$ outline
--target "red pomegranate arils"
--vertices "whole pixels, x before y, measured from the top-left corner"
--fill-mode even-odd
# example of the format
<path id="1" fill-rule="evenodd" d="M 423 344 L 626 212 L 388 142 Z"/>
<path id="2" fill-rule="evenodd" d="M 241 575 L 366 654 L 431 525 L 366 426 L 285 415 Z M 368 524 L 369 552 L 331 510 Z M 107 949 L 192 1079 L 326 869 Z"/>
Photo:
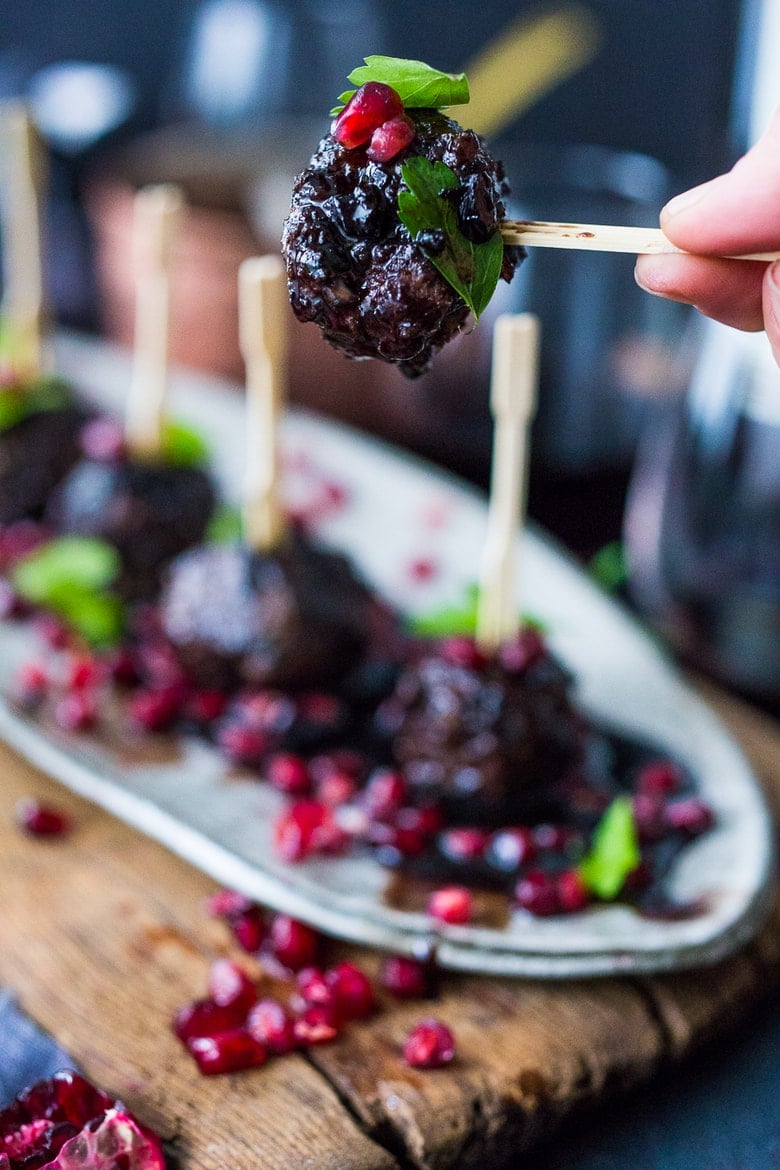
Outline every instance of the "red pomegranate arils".
<path id="1" fill-rule="evenodd" d="M 334 1008 L 330 1005 L 317 1004 L 308 1007 L 294 1020 L 294 1035 L 299 1044 L 309 1046 L 329 1043 L 336 1039 L 338 1032 L 338 1021 Z"/>
<path id="2" fill-rule="evenodd" d="M 688 798 L 672 801 L 667 804 L 665 810 L 666 821 L 670 828 L 681 831 L 692 837 L 697 836 L 709 830 L 714 825 L 715 819 L 712 809 L 700 798 L 688 797 Z"/>
<path id="3" fill-rule="evenodd" d="M 187 1041 L 187 1047 L 202 1074 L 211 1075 L 242 1071 L 263 1065 L 267 1059 L 267 1053 L 265 1047 L 243 1027 L 234 1030 L 207 1036 L 194 1037 Z"/>
<path id="4" fill-rule="evenodd" d="M 94 726 L 97 719 L 97 703 L 93 694 L 87 691 L 73 691 L 59 700 L 54 708 L 54 719 L 58 726 L 66 730 L 73 731 L 86 730 Z"/>
<path id="5" fill-rule="evenodd" d="M 576 869 L 567 869 L 558 875 L 556 883 L 556 894 L 561 911 L 565 913 L 575 913 L 583 910 L 589 904 L 590 896 L 584 881 Z"/>
<path id="6" fill-rule="evenodd" d="M 412 999 L 425 998 L 430 992 L 430 966 L 415 959 L 400 955 L 398 956 L 389 956 L 383 961 L 379 977 L 380 986 L 398 999 Z"/>
<path id="7" fill-rule="evenodd" d="M 325 975 L 326 983 L 331 992 L 336 1011 L 340 1019 L 347 1020 L 367 1018 L 374 1011 L 375 1001 L 373 988 L 369 977 L 354 964 L 346 961 L 326 971 Z"/>
<path id="8" fill-rule="evenodd" d="M 403 102 L 396 91 L 384 83 L 370 81 L 362 85 L 357 89 L 333 123 L 332 130 L 333 138 L 348 149 L 353 149 L 368 142 L 375 130 L 387 121 L 403 113 Z"/>
<path id="9" fill-rule="evenodd" d="M 246 1013 L 258 998 L 257 986 L 244 970 L 231 960 L 226 958 L 216 960 L 211 967 L 208 980 L 208 995 L 218 1006 L 235 1008 Z"/>
<path id="10" fill-rule="evenodd" d="M 316 1004 L 332 1005 L 335 997 L 331 988 L 325 977 L 325 972 L 319 968 L 314 966 L 301 969 L 296 976 L 296 984 L 298 996 L 303 1006 L 310 1006 Z"/>
<path id="11" fill-rule="evenodd" d="M 428 913 L 439 921 L 449 925 L 463 925 L 471 921 L 473 914 L 473 898 L 470 890 L 465 887 L 453 885 L 437 889 L 429 897 L 427 904 Z"/>
<path id="12" fill-rule="evenodd" d="M 215 1035 L 236 1029 L 243 1024 L 246 1013 L 241 1004 L 218 1005 L 211 999 L 204 998 L 192 1002 L 181 1009 L 175 1016 L 172 1027 L 175 1034 L 183 1043 L 195 1037 Z"/>
<path id="13" fill-rule="evenodd" d="M 279 791 L 289 795 L 305 795 L 310 791 L 311 781 L 309 767 L 303 757 L 295 753 L 289 752 L 277 752 L 269 757 L 266 764 L 266 772 L 267 778 L 271 785 Z"/>
<path id="14" fill-rule="evenodd" d="M 60 837 L 69 832 L 72 826 L 72 821 L 69 815 L 53 806 L 44 804 L 34 798 L 24 798 L 17 803 L 15 811 L 16 823 L 29 835 L 39 837 Z"/>
<path id="15" fill-rule="evenodd" d="M 455 1041 L 451 1030 L 442 1022 L 434 1018 L 424 1019 L 408 1034 L 403 1046 L 403 1058 L 410 1067 L 425 1069 L 434 1069 L 443 1067 L 453 1060 L 455 1053 Z"/>
<path id="16" fill-rule="evenodd" d="M 257 954 L 266 936 L 267 931 L 264 914 L 259 907 L 251 907 L 246 910 L 229 918 L 229 924 L 234 938 L 241 948 L 249 954 Z"/>
<path id="17" fill-rule="evenodd" d="M 518 882 L 515 888 L 515 897 L 518 907 L 536 916 L 549 916 L 560 912 L 560 905 L 556 883 L 554 877 L 541 870 L 531 870 Z"/>
<path id="18" fill-rule="evenodd" d="M 237 891 L 225 888 L 218 891 L 205 900 L 205 907 L 208 914 L 214 917 L 223 918 L 230 918 L 246 911 L 253 905 L 252 901 L 245 895 Z"/>
<path id="19" fill-rule="evenodd" d="M 287 915 L 277 913 L 271 923 L 269 937 L 271 953 L 282 966 L 294 971 L 313 964 L 318 949 L 319 937 L 311 927 Z"/>
<path id="20" fill-rule="evenodd" d="M 663 798 L 674 794 L 679 790 L 682 779 L 679 767 L 671 761 L 665 760 L 656 760 L 644 765 L 639 771 L 636 777 L 635 787 L 638 794 L 649 797 Z"/>
<path id="21" fill-rule="evenodd" d="M 259 1000 L 251 1009 L 246 1019 L 246 1028 L 253 1037 L 266 1047 L 268 1052 L 277 1055 L 284 1055 L 297 1049 L 299 1045 L 295 1032 L 294 1020 L 282 1005 L 272 999 Z"/>
<path id="22" fill-rule="evenodd" d="M 375 129 L 371 137 L 366 153 L 368 158 L 373 162 L 389 162 L 409 146 L 416 136 L 416 126 L 412 119 L 402 113 L 389 119 Z"/>

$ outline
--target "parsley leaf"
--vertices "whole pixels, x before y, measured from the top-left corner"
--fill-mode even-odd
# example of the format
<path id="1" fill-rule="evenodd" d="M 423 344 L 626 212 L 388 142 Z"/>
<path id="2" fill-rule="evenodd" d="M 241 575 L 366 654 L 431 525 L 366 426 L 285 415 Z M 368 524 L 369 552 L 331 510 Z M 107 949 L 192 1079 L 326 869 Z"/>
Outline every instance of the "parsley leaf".
<path id="1" fill-rule="evenodd" d="M 464 73 L 448 74 L 435 69 L 418 60 L 397 58 L 379 55 L 364 57 L 365 64 L 353 70 L 347 78 L 357 87 L 371 81 L 383 83 L 393 88 L 399 95 L 405 107 L 414 108 L 440 108 L 468 103 L 470 96 L 468 82 Z M 341 94 L 331 114 L 336 115 L 342 110 L 354 93 L 354 89 Z"/>
<path id="2" fill-rule="evenodd" d="M 120 598 L 109 590 L 122 568 L 119 555 L 113 547 L 92 537 L 70 536 L 53 540 L 26 557 L 15 566 L 12 577 L 15 590 L 26 600 L 53 610 L 65 619 L 90 645 L 99 646 L 115 643 L 121 636 L 124 624 L 124 606 Z"/>
<path id="3" fill-rule="evenodd" d="M 637 866 L 641 859 L 631 798 L 622 796 L 615 799 L 607 809 L 595 830 L 589 851 L 578 867 L 580 875 L 591 893 L 604 900 L 613 900 L 621 891 L 627 877 Z"/>
<path id="4" fill-rule="evenodd" d="M 210 454 L 207 442 L 197 430 L 178 421 L 166 420 L 163 425 L 162 444 L 162 456 L 164 463 L 171 466 L 192 468 L 201 467 L 208 463 Z"/>
<path id="5" fill-rule="evenodd" d="M 464 591 L 463 601 L 459 604 L 445 606 L 435 611 L 425 614 L 411 616 L 407 621 L 408 627 L 415 635 L 434 639 L 454 635 L 474 636 L 476 632 L 478 611 L 479 587 L 477 583 L 470 583 Z M 545 624 L 537 618 L 528 614 L 522 614 L 520 620 L 521 627 L 532 628 L 544 633 L 546 629 Z"/>
<path id="6" fill-rule="evenodd" d="M 499 280 L 503 258 L 503 243 L 499 230 L 483 244 L 474 244 L 460 231 L 456 208 L 441 192 L 456 189 L 460 183 L 456 174 L 441 161 L 433 162 L 422 156 L 413 156 L 402 165 L 401 174 L 408 190 L 401 189 L 398 198 L 399 216 L 414 240 L 422 230 L 438 229 L 444 236 L 444 248 L 439 254 L 425 253 L 436 268 L 462 298 L 477 319 L 489 302 Z"/>
<path id="7" fill-rule="evenodd" d="M 31 415 L 46 411 L 51 411 L 65 408 L 72 403 L 72 395 L 66 382 L 60 378 L 43 376 L 29 381 L 15 382 L 0 389 L 0 433 L 4 432 Z"/>

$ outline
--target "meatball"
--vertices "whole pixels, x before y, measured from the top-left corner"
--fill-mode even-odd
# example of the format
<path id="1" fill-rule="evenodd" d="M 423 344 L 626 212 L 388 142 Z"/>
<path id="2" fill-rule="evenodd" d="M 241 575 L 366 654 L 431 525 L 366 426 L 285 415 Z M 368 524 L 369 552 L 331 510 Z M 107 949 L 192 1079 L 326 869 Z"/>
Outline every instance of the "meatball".
<path id="1" fill-rule="evenodd" d="M 382 722 L 392 734 L 392 752 L 419 796 L 437 800 L 451 822 L 509 824 L 547 811 L 554 802 L 554 785 L 583 758 L 583 722 L 569 701 L 570 678 L 534 631 L 527 630 L 493 656 L 483 656 L 471 640 L 461 638 L 445 640 L 441 647 L 426 651 L 400 675 L 394 694 L 382 709 Z"/>
<path id="2" fill-rule="evenodd" d="M 26 416 L 0 435 L 0 524 L 9 524 L 25 518 L 40 519 L 50 494 L 80 457 L 79 434 L 87 415 L 78 406 L 65 406 L 59 409 L 43 410 Z"/>
<path id="3" fill-rule="evenodd" d="M 211 544 L 186 552 L 171 565 L 161 603 L 162 627 L 189 676 L 201 687 L 230 690 L 246 684 L 294 690 L 335 684 L 358 664 L 369 642 L 372 595 L 354 574 L 345 557 L 316 548 L 301 537 L 293 535 L 283 547 L 271 553 L 254 552 L 241 544 Z"/>
<path id="4" fill-rule="evenodd" d="M 147 464 L 127 459 L 112 461 L 84 459 L 74 467 L 50 498 L 44 517 L 57 532 L 97 537 L 113 545 L 120 555 L 123 566 L 115 590 L 128 601 L 153 598 L 159 592 L 162 571 L 167 562 L 202 538 L 215 503 L 215 492 L 210 476 L 199 468 Z"/>
<path id="5" fill-rule="evenodd" d="M 435 353 L 462 329 L 470 312 L 465 302 L 435 267 L 420 244 L 435 253 L 437 240 L 415 242 L 399 218 L 397 204 L 402 185 L 401 166 L 413 154 L 447 164 L 461 182 L 447 195 L 454 199 L 461 231 L 476 244 L 485 241 L 497 228 L 504 215 L 503 197 L 508 193 L 502 164 L 492 159 L 478 135 L 434 110 L 407 110 L 417 129 L 412 143 L 388 163 L 371 161 L 364 146 L 349 149 L 327 134 L 306 169 L 295 181 L 291 209 L 283 229 L 282 246 L 286 261 L 291 304 L 299 320 L 316 322 L 329 342 L 352 358 L 376 357 L 396 365 L 411 378 L 427 370 Z M 523 253 L 522 249 L 505 248 L 502 277 L 509 281 Z"/>

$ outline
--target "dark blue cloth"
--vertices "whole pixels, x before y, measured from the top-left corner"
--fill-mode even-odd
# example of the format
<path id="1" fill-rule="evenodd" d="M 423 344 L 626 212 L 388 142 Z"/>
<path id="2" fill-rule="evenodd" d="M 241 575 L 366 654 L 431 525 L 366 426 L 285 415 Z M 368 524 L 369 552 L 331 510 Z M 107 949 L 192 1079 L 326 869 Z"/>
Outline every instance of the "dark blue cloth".
<path id="1" fill-rule="evenodd" d="M 21 1012 L 10 994 L 0 989 L 0 1107 L 6 1105 L 24 1087 L 61 1069 L 74 1067 L 72 1061 L 53 1039 L 44 1033 L 25 1015 Z"/>

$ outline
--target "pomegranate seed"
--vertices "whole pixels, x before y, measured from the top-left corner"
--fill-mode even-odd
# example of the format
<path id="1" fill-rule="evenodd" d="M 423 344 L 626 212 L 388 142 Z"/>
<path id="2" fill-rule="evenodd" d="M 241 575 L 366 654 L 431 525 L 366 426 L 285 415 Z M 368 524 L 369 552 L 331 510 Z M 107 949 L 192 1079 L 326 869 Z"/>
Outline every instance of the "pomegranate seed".
<path id="1" fill-rule="evenodd" d="M 95 685 L 101 680 L 102 674 L 101 666 L 91 657 L 80 656 L 73 659 L 70 665 L 66 685 L 69 689 L 78 691 L 87 689 Z"/>
<path id="2" fill-rule="evenodd" d="M 419 583 L 424 583 L 432 579 L 437 575 L 438 567 L 433 560 L 426 558 L 419 558 L 413 560 L 408 567 L 408 574 L 412 581 Z"/>
<path id="3" fill-rule="evenodd" d="M 443 639 L 440 645 L 440 653 L 447 662 L 471 670 L 481 670 L 486 664 L 487 659 L 473 638 L 463 635 L 454 635 Z"/>
<path id="4" fill-rule="evenodd" d="M 246 1030 L 272 1054 L 281 1055 L 294 1051 L 299 1045 L 296 1038 L 294 1022 L 283 1006 L 274 1000 L 266 999 L 257 1002 L 251 1009 L 247 1017 Z"/>
<path id="5" fill-rule="evenodd" d="M 21 666 L 17 675 L 15 687 L 19 701 L 25 705 L 32 705 L 40 701 L 45 695 L 49 685 L 48 673 L 43 665 L 34 661 L 30 661 Z"/>
<path id="6" fill-rule="evenodd" d="M 488 862 L 497 868 L 507 872 L 512 872 L 533 861 L 538 853 L 533 831 L 525 827 L 519 826 L 502 829 L 493 834 L 486 851 Z"/>
<path id="7" fill-rule="evenodd" d="M 386 84 L 375 82 L 368 82 L 358 88 L 334 122 L 332 129 L 333 137 L 349 150 L 368 142 L 373 132 L 385 122 L 403 113 L 403 104 L 397 92 Z"/>
<path id="8" fill-rule="evenodd" d="M 438 847 L 443 854 L 452 860 L 460 862 L 475 861 L 480 860 L 483 856 L 490 837 L 489 832 L 479 828 L 455 827 L 440 834 L 437 841 Z"/>
<path id="9" fill-rule="evenodd" d="M 237 891 L 229 889 L 221 889 L 206 899 L 204 904 L 207 913 L 213 917 L 229 919 L 250 909 L 253 904 L 247 896 Z"/>
<path id="10" fill-rule="evenodd" d="M 56 650 L 64 649 L 68 644 L 70 639 L 69 630 L 63 621 L 51 614 L 44 613 L 37 615 L 34 622 L 35 630 L 49 648 Z"/>
<path id="11" fill-rule="evenodd" d="M 301 969 L 296 976 L 296 985 L 302 1007 L 318 1004 L 324 1004 L 331 1005 L 334 1001 L 334 995 L 326 979 L 324 971 L 317 967 L 312 966 Z"/>
<path id="12" fill-rule="evenodd" d="M 97 418 L 87 423 L 80 432 L 79 440 L 84 455 L 89 459 L 102 462 L 115 462 L 121 460 L 126 454 L 125 440 L 122 428 L 119 423 L 107 418 Z"/>
<path id="13" fill-rule="evenodd" d="M 228 759 L 235 764 L 246 766 L 257 766 L 269 750 L 270 740 L 265 731 L 229 720 L 219 728 L 216 737 L 219 748 Z"/>
<path id="14" fill-rule="evenodd" d="M 267 761 L 266 770 L 267 778 L 273 787 L 286 794 L 295 795 L 303 795 L 309 792 L 311 785 L 311 779 L 306 761 L 300 756 L 294 753 L 286 752 L 279 752 L 272 755 Z"/>
<path id="15" fill-rule="evenodd" d="M 245 692 L 237 697 L 232 706 L 231 711 L 240 721 L 259 731 L 275 736 L 281 735 L 291 727 L 295 718 L 296 706 L 291 698 L 278 692 L 269 690 L 263 691 Z"/>
<path id="16" fill-rule="evenodd" d="M 244 1021 L 245 1011 L 240 1003 L 228 1005 L 218 1005 L 213 1000 L 204 998 L 190 1003 L 179 1011 L 173 1020 L 173 1031 L 183 1043 L 196 1037 L 217 1035 L 238 1028 Z"/>
<path id="17" fill-rule="evenodd" d="M 413 1068 L 432 1069 L 443 1067 L 453 1060 L 455 1053 L 455 1041 L 451 1030 L 440 1021 L 434 1018 L 427 1018 L 414 1027 L 405 1040 L 403 1047 L 403 1056 L 406 1063 Z"/>
<path id="18" fill-rule="evenodd" d="M 557 886 L 554 878 L 540 870 L 531 870 L 518 882 L 515 888 L 515 898 L 518 906 L 536 916 L 548 916 L 557 913 L 560 909 Z"/>
<path id="19" fill-rule="evenodd" d="M 50 539 L 50 534 L 41 526 L 30 520 L 22 520 L 6 527 L 0 531 L 0 564 L 5 568 L 10 567 Z"/>
<path id="20" fill-rule="evenodd" d="M 72 820 L 67 814 L 52 806 L 44 804 L 34 798 L 24 798 L 16 804 L 15 815 L 16 823 L 27 833 L 34 836 L 54 837 L 66 834 L 72 827 Z"/>
<path id="21" fill-rule="evenodd" d="M 142 729 L 149 732 L 160 732 L 170 729 L 176 721 L 180 712 L 181 696 L 177 688 L 167 688 L 159 690 L 140 690 L 129 699 L 129 715 L 132 722 Z"/>
<path id="22" fill-rule="evenodd" d="M 413 999 L 426 997 L 430 991 L 429 966 L 415 959 L 404 956 L 390 956 L 385 959 L 380 972 L 379 981 L 383 988 L 399 999 Z"/>
<path id="23" fill-rule="evenodd" d="M 575 869 L 567 869 L 559 874 L 556 883 L 556 894 L 561 910 L 566 913 L 573 913 L 583 910 L 588 904 L 590 900 L 589 892 L 579 872 Z"/>
<path id="24" fill-rule="evenodd" d="M 205 1075 L 212 1075 L 240 1071 L 259 1066 L 265 1063 L 267 1056 L 264 1046 L 245 1029 L 240 1028 L 210 1036 L 194 1037 L 187 1042 L 187 1047 L 194 1059 L 201 1073 Z"/>
<path id="25" fill-rule="evenodd" d="M 639 771 L 636 778 L 636 792 L 645 796 L 662 798 L 678 791 L 682 778 L 679 768 L 672 761 L 660 760 L 646 764 Z"/>
<path id="26" fill-rule="evenodd" d="M 277 914 L 272 921 L 270 931 L 270 945 L 272 953 L 281 964 L 291 970 L 296 971 L 313 963 L 318 947 L 318 935 L 312 928 L 287 915 Z"/>
<path id="27" fill-rule="evenodd" d="M 294 1021 L 294 1034 L 298 1043 L 304 1045 L 315 1045 L 328 1043 L 334 1040 L 338 1033 L 338 1022 L 333 1006 L 319 1004 L 307 1007 Z"/>
<path id="28" fill-rule="evenodd" d="M 671 829 L 683 831 L 690 836 L 697 836 L 709 830 L 713 826 L 715 819 L 711 808 L 699 798 L 692 797 L 671 802 L 667 805 L 665 811 L 667 823 Z"/>
<path id="29" fill-rule="evenodd" d="M 402 807 L 398 812 L 395 819 L 396 826 L 400 829 L 416 832 L 425 838 L 429 838 L 437 833 L 441 829 L 443 822 L 443 816 L 440 809 L 435 804 L 423 807 L 411 806 Z"/>
<path id="30" fill-rule="evenodd" d="M 345 961 L 330 969 L 325 974 L 326 983 L 332 994 L 334 1004 L 340 1019 L 347 1020 L 367 1018 L 373 1011 L 375 1004 L 373 988 L 369 977 L 354 964 Z"/>
<path id="31" fill-rule="evenodd" d="M 633 809 L 637 832 L 640 842 L 644 843 L 655 842 L 664 837 L 669 827 L 666 814 L 666 807 L 664 799 L 659 796 L 640 793 L 633 797 Z"/>
<path id="32" fill-rule="evenodd" d="M 292 863 L 302 860 L 315 850 L 325 835 L 318 836 L 332 818 L 329 809 L 323 804 L 313 801 L 296 801 L 274 825 L 274 845 L 277 853 L 284 861 Z"/>
<path id="33" fill-rule="evenodd" d="M 266 928 L 264 916 L 260 908 L 254 906 L 230 918 L 229 923 L 234 938 L 241 948 L 249 954 L 254 954 L 259 950 L 266 935 Z"/>
<path id="34" fill-rule="evenodd" d="M 97 706 L 95 698 L 91 693 L 83 691 L 76 691 L 63 697 L 56 705 L 54 712 L 54 718 L 57 725 L 65 730 L 73 731 L 86 730 L 95 724 L 97 716 Z"/>
<path id="35" fill-rule="evenodd" d="M 209 997 L 220 1007 L 233 1007 L 246 1013 L 257 1000 L 257 988 L 245 971 L 230 959 L 217 959 L 210 969 L 207 989 Z"/>
<path id="36" fill-rule="evenodd" d="M 502 645 L 499 651 L 499 661 L 505 670 L 513 674 L 521 674 L 542 659 L 546 652 L 545 643 L 540 633 L 533 629 L 524 629 L 516 637 Z"/>
<path id="37" fill-rule="evenodd" d="M 427 902 L 427 911 L 431 916 L 444 923 L 451 925 L 462 925 L 467 923 L 471 920 L 473 913 L 473 899 L 471 893 L 467 888 L 453 885 L 438 889 L 432 893 Z"/>
<path id="38" fill-rule="evenodd" d="M 351 801 L 355 795 L 357 788 L 356 780 L 347 772 L 334 770 L 325 775 L 325 776 L 317 786 L 317 798 L 323 803 L 334 808 L 339 807 Z"/>
<path id="39" fill-rule="evenodd" d="M 362 795 L 362 803 L 371 817 L 381 821 L 391 820 L 401 807 L 406 796 L 406 781 L 401 773 L 381 767 L 371 773 Z"/>
<path id="40" fill-rule="evenodd" d="M 139 680 L 135 657 L 129 650 L 120 648 L 112 654 L 109 660 L 109 672 L 112 679 L 121 686 L 131 686 L 136 684 Z"/>
<path id="41" fill-rule="evenodd" d="M 345 717 L 345 709 L 343 703 L 337 696 L 323 693 L 310 693 L 300 697 L 298 706 L 299 718 L 303 724 L 319 730 L 325 730 L 338 727 Z"/>
<path id="42" fill-rule="evenodd" d="M 184 710 L 185 717 L 198 724 L 207 725 L 215 721 L 223 715 L 226 705 L 226 696 L 218 690 L 198 690 L 190 694 L 185 703 Z"/>
<path id="43" fill-rule="evenodd" d="M 401 113 L 386 121 L 375 130 L 371 136 L 370 144 L 366 152 L 368 158 L 373 162 L 386 162 L 393 159 L 411 144 L 416 135 L 416 126 L 412 119 L 405 113 Z"/>

